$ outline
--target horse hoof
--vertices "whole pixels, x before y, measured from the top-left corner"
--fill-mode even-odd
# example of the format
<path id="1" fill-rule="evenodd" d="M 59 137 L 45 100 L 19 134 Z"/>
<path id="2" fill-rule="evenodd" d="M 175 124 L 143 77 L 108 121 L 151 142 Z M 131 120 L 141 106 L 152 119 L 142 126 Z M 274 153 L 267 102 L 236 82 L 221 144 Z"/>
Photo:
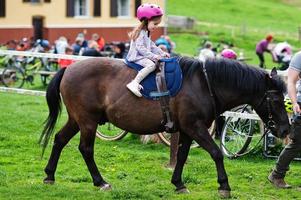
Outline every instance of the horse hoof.
<path id="1" fill-rule="evenodd" d="M 110 184 L 105 184 L 101 186 L 100 185 L 100 190 L 107 191 L 111 190 L 112 188 Z"/>
<path id="2" fill-rule="evenodd" d="M 231 196 L 231 195 L 229 190 L 220 190 L 218 191 L 221 198 L 230 198 Z"/>
<path id="3" fill-rule="evenodd" d="M 187 194 L 191 192 L 185 187 L 177 189 L 176 188 L 176 193 L 179 194 Z"/>
<path id="4" fill-rule="evenodd" d="M 44 181 L 44 184 L 46 184 L 52 185 L 56 182 L 54 180 L 44 179 L 43 183 Z"/>

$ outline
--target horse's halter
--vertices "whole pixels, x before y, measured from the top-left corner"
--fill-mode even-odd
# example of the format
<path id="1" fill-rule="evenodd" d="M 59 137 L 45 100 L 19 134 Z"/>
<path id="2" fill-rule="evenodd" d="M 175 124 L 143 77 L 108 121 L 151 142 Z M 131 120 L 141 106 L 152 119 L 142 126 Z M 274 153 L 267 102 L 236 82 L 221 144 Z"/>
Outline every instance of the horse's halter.
<path id="1" fill-rule="evenodd" d="M 274 120 L 273 121 L 273 116 L 271 110 L 271 94 L 277 93 L 279 91 L 275 90 L 268 90 L 263 97 L 260 102 L 256 107 L 255 110 L 257 110 L 257 108 L 261 107 L 265 99 L 267 100 L 268 117 L 268 121 L 265 124 L 268 129 L 274 128 L 273 129 L 277 128 L 276 127 L 276 124 Z"/>

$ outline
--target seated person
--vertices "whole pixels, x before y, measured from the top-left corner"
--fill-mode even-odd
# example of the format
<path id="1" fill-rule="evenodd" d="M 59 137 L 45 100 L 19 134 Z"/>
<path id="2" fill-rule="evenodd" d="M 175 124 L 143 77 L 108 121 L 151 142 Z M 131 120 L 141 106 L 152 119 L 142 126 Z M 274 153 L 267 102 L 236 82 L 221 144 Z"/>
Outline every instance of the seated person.
<path id="1" fill-rule="evenodd" d="M 81 55 L 84 56 L 98 57 L 102 57 L 101 56 L 100 52 L 96 49 L 98 49 L 98 45 L 96 41 L 92 40 L 91 40 L 89 41 L 88 42 L 88 47 L 84 49 Z"/>
<path id="2" fill-rule="evenodd" d="M 125 44 L 121 42 L 116 44 L 113 46 L 114 56 L 112 57 L 122 59 L 126 58 L 126 53 L 127 55 Z"/>
<path id="3" fill-rule="evenodd" d="M 58 63 L 60 67 L 61 68 L 65 68 L 69 66 L 70 65 L 75 62 L 75 60 L 69 59 L 58 59 Z M 65 48 L 65 54 L 67 55 L 71 55 L 73 54 L 73 50 L 72 47 L 68 46 Z"/>
<path id="4" fill-rule="evenodd" d="M 212 49 L 212 45 L 213 47 L 212 43 L 207 41 L 204 46 L 204 48 L 200 50 L 199 57 L 198 56 L 199 60 L 204 61 L 207 59 L 210 59 L 215 58 L 215 55 Z"/>

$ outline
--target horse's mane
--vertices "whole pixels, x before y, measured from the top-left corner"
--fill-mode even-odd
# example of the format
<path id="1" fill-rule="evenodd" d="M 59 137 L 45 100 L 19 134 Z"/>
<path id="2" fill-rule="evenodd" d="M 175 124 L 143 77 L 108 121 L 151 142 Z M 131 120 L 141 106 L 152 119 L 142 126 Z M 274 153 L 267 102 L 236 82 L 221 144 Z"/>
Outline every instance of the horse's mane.
<path id="1" fill-rule="evenodd" d="M 206 69 L 207 73 L 209 77 L 210 83 L 216 86 L 229 87 L 237 89 L 243 91 L 252 93 L 259 92 L 267 90 L 267 83 L 266 79 L 268 75 L 266 71 L 259 68 L 253 67 L 248 65 L 241 62 L 236 61 L 227 59 L 210 59 L 205 61 Z M 195 73 L 203 73 L 202 62 L 196 59 L 187 57 L 182 57 L 178 60 L 182 69 L 184 78 L 189 78 Z M 273 88 L 283 93 L 286 91 L 286 86 L 282 79 L 278 75 L 272 79 L 272 83 L 275 88 Z"/>

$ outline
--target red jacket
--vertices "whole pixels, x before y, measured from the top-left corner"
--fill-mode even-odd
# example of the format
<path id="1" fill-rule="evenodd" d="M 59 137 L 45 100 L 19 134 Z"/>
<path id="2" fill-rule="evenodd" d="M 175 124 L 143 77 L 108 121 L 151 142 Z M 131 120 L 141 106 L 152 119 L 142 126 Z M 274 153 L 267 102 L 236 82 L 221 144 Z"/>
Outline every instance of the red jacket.
<path id="1" fill-rule="evenodd" d="M 75 60 L 67 59 L 60 59 L 59 58 L 58 63 L 60 67 L 61 68 L 65 68 L 69 66 L 70 65 L 75 62 Z"/>

